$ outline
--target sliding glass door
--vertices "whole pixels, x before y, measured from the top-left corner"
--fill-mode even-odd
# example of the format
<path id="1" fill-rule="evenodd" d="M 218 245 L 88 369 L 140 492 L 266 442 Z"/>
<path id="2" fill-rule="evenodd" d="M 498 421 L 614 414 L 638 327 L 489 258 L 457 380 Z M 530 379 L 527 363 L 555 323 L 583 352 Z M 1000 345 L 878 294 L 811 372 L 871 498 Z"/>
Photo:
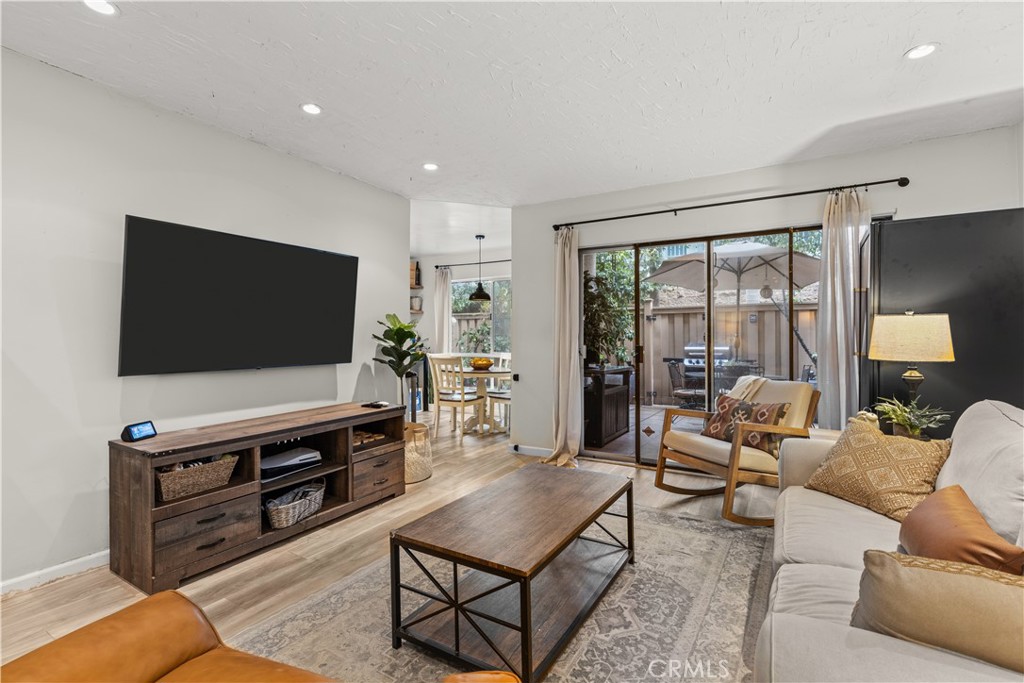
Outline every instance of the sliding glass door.
<path id="1" fill-rule="evenodd" d="M 815 337 L 820 229 L 795 229 L 666 243 L 652 243 L 582 253 L 584 343 L 588 351 L 584 375 L 584 453 L 648 464 L 656 463 L 666 407 L 713 410 L 715 397 L 734 388 L 739 378 L 750 375 L 815 382 Z M 676 415 L 672 429 L 700 431 L 702 420 Z M 622 415 L 626 400 L 630 403 L 627 417 Z"/>

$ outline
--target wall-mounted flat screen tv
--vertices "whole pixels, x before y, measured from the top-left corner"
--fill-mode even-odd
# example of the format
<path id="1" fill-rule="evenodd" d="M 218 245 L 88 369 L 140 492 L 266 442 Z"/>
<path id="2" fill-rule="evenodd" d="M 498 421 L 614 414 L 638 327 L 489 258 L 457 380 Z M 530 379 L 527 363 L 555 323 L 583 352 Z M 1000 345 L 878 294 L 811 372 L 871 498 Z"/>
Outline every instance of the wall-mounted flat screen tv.
<path id="1" fill-rule="evenodd" d="M 357 257 L 126 215 L 118 376 L 351 363 L 358 261 Z"/>

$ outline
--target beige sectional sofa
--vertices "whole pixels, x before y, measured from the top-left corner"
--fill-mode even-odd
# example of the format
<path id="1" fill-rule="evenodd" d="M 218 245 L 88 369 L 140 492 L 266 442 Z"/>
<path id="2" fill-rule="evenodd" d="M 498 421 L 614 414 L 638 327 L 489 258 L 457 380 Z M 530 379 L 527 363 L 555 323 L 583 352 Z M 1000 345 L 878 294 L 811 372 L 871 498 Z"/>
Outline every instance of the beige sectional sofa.
<path id="1" fill-rule="evenodd" d="M 869 510 L 803 486 L 831 448 L 832 440 L 788 439 L 780 452 L 780 495 L 776 507 L 774 547 L 775 578 L 770 595 L 769 611 L 758 638 L 754 671 L 756 681 L 1023 681 L 1021 674 L 945 650 L 933 648 L 850 626 L 851 613 L 858 598 L 865 549 L 897 550 L 900 523 Z M 968 408 L 954 426 L 950 455 L 938 476 L 936 488 L 960 484 L 994 530 L 1005 539 L 1024 547 L 1024 411 L 1004 403 L 984 400 Z"/>

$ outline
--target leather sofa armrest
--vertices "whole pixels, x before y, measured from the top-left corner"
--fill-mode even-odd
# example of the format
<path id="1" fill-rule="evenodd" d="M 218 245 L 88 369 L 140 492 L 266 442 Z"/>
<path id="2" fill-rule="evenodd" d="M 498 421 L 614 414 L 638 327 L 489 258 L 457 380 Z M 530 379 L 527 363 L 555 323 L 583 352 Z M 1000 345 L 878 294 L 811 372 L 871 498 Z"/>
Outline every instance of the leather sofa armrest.
<path id="1" fill-rule="evenodd" d="M 806 439 L 794 438 L 796 439 L 785 439 L 780 446 L 778 469 L 780 491 L 789 486 L 803 486 L 825 458 L 835 442 L 834 440 L 814 438 Z"/>
<path id="2" fill-rule="evenodd" d="M 221 640 L 201 609 L 176 591 L 165 591 L 148 597 L 100 620 L 83 627 L 4 665 L 0 670 L 0 679 L 7 683 L 21 682 L 126 681 L 155 681 L 185 663 L 221 645 Z"/>

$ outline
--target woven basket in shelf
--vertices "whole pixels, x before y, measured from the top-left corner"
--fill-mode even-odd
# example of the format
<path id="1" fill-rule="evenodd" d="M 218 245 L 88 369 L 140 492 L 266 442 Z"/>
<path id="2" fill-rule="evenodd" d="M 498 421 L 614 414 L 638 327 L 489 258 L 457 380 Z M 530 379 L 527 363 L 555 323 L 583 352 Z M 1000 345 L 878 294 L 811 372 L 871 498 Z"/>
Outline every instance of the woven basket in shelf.
<path id="1" fill-rule="evenodd" d="M 294 489 L 279 497 L 267 500 L 264 505 L 272 528 L 277 529 L 285 528 L 295 524 L 311 516 L 322 508 L 325 489 L 325 480 L 321 478 Z"/>
<path id="2" fill-rule="evenodd" d="M 164 502 L 196 494 L 228 484 L 238 459 L 238 455 L 231 455 L 213 462 L 171 472 L 157 473 L 158 485 L 160 500 Z"/>

